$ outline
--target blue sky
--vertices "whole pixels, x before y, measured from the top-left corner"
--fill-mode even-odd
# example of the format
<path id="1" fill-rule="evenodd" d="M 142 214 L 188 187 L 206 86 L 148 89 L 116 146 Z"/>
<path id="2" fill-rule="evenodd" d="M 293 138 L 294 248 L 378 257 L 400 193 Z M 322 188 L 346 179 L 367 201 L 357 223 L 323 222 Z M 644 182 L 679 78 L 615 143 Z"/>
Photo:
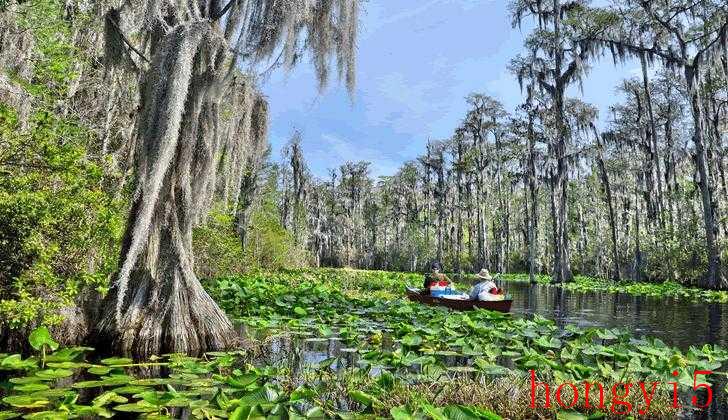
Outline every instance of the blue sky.
<path id="1" fill-rule="evenodd" d="M 522 101 L 518 83 L 507 71 L 507 62 L 521 51 L 523 38 L 528 33 L 528 25 L 521 30 L 511 28 L 506 0 L 367 0 L 362 11 L 357 63 L 357 88 L 351 99 L 342 84 L 333 79 L 325 91 L 319 93 L 314 73 L 306 60 L 288 74 L 279 71 L 263 82 L 263 90 L 270 102 L 270 139 L 275 160 L 280 159 L 280 149 L 289 139 L 294 128 L 302 130 L 304 155 L 314 175 L 325 178 L 329 170 L 347 161 L 370 160 L 372 176 L 392 175 L 402 163 L 423 153 L 428 138 L 440 139 L 449 137 L 466 112 L 465 96 L 472 92 L 486 93 L 502 101 L 509 111 Z M 593 69 L 583 85 L 583 99 L 598 106 L 603 121 L 609 106 L 618 100 L 615 87 L 621 79 L 639 74 L 635 63 L 614 67 L 610 57 L 605 56 Z M 576 96 L 580 92 L 575 89 L 571 93 Z"/>

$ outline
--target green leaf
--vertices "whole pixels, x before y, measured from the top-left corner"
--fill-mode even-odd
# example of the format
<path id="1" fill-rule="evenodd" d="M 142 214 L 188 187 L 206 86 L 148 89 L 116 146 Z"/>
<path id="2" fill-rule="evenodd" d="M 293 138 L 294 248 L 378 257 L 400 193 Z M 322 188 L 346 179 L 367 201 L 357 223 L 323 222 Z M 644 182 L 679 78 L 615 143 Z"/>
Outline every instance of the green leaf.
<path id="1" fill-rule="evenodd" d="M 87 368 L 88 373 L 101 376 L 107 374 L 114 368 L 110 367 L 100 366 L 95 366 L 88 369 Z"/>
<path id="2" fill-rule="evenodd" d="M 406 406 L 400 406 L 398 407 L 394 407 L 390 409 L 390 414 L 394 420 L 414 420 L 415 418 L 410 411 Z"/>
<path id="3" fill-rule="evenodd" d="M 301 385 L 292 392 L 289 398 L 290 402 L 291 401 L 307 400 L 312 399 L 316 396 L 316 392 L 312 389 L 304 385 Z"/>
<path id="4" fill-rule="evenodd" d="M 54 351 L 59 348 L 59 344 L 52 337 L 47 327 L 41 326 L 31 332 L 28 339 L 30 344 L 34 349 L 38 351 L 42 350 L 44 346 L 46 346 Z"/>
<path id="5" fill-rule="evenodd" d="M 250 406 L 248 405 L 237 407 L 230 416 L 228 420 L 238 420 L 259 419 L 263 419 L 265 418 L 257 405 Z"/>
<path id="6" fill-rule="evenodd" d="M 101 362 L 102 364 L 114 366 L 115 365 L 126 365 L 133 364 L 133 360 L 129 358 L 123 358 L 114 357 L 110 358 L 102 359 Z"/>
<path id="7" fill-rule="evenodd" d="M 150 390 L 150 388 L 142 386 L 127 385 L 122 387 L 114 388 L 113 391 L 118 394 L 122 394 L 129 395 L 141 393 Z M 89 381 L 94 382 L 102 383 L 102 381 Z"/>
<path id="8" fill-rule="evenodd" d="M 423 340 L 421 336 L 414 334 L 408 334 L 402 338 L 402 344 L 411 347 L 415 347 L 421 345 L 421 344 Z"/>
<path id="9" fill-rule="evenodd" d="M 73 371 L 66 369 L 47 369 L 40 371 L 36 372 L 35 375 L 43 380 L 52 380 L 69 377 L 73 375 Z"/>
<path id="10" fill-rule="evenodd" d="M 127 398 L 117 394 L 116 392 L 111 391 L 107 391 L 93 399 L 92 404 L 96 407 L 101 407 L 113 402 L 114 403 L 119 403 L 123 404 L 128 402 Z"/>
<path id="11" fill-rule="evenodd" d="M 324 412 L 322 408 L 318 406 L 315 406 L 306 411 L 305 417 L 309 419 L 323 419 L 326 417 Z"/>
<path id="12" fill-rule="evenodd" d="M 226 394 L 222 391 L 219 387 L 215 395 L 212 399 L 220 409 L 227 410 L 231 405 L 230 400 Z"/>
<path id="13" fill-rule="evenodd" d="M 28 376 L 30 377 L 25 377 L 13 378 L 9 379 L 9 382 L 15 384 L 19 384 L 38 383 L 42 381 L 42 379 L 41 378 L 34 376 Z"/>
<path id="14" fill-rule="evenodd" d="M 303 317 L 309 314 L 308 313 L 304 308 L 297 306 L 294 309 L 295 314 L 296 314 Z"/>
<path id="15" fill-rule="evenodd" d="M 487 410 L 478 408 L 459 405 L 453 405 L 445 407 L 444 412 L 445 416 L 450 420 L 479 420 L 483 419 L 490 420 L 502 420 L 501 416 Z"/>
<path id="16" fill-rule="evenodd" d="M 124 412 L 143 413 L 147 413 L 154 412 L 158 411 L 158 408 L 144 401 L 137 401 L 139 402 L 128 404 L 123 404 L 112 407 L 116 411 Z"/>
<path id="17" fill-rule="evenodd" d="M 38 408 L 43 407 L 50 402 L 46 399 L 37 397 L 22 395 L 17 396 L 10 396 L 3 398 L 3 402 L 11 406 L 19 408 Z"/>
<path id="18" fill-rule="evenodd" d="M 380 401 L 375 397 L 369 394 L 359 390 L 353 390 L 349 392 L 349 397 L 353 400 L 365 406 L 369 407 L 375 405 L 382 405 Z"/>
<path id="19" fill-rule="evenodd" d="M 229 377 L 225 378 L 225 382 L 229 385 L 234 388 L 243 389 L 256 382 L 259 376 L 255 373 L 249 373 L 238 376 Z"/>
<path id="20" fill-rule="evenodd" d="M 103 386 L 103 381 L 99 380 L 94 380 L 90 381 L 81 381 L 73 384 L 72 387 L 75 388 L 80 389 L 98 387 Z"/>
<path id="21" fill-rule="evenodd" d="M 50 387 L 43 383 L 30 383 L 22 385 L 17 385 L 12 388 L 16 391 L 23 392 L 33 392 L 42 391 L 50 389 Z"/>

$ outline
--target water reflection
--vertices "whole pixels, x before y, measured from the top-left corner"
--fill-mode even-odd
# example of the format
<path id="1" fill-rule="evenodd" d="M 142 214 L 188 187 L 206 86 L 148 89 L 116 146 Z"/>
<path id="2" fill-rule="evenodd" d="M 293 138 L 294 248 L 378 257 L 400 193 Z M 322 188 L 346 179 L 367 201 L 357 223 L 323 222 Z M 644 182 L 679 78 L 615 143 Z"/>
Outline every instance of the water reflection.
<path id="1" fill-rule="evenodd" d="M 515 314 L 538 314 L 555 321 L 561 329 L 570 324 L 575 324 L 581 327 L 620 327 L 629 329 L 636 336 L 651 336 L 659 338 L 669 345 L 678 347 L 685 350 L 692 345 L 700 346 L 706 343 L 718 344 L 728 348 L 728 323 L 722 320 L 728 313 L 728 304 L 693 302 L 663 298 L 655 298 L 618 293 L 600 292 L 571 292 L 559 287 L 552 287 L 538 284 L 532 286 L 524 282 L 498 282 L 512 295 L 514 300 L 511 312 Z"/>

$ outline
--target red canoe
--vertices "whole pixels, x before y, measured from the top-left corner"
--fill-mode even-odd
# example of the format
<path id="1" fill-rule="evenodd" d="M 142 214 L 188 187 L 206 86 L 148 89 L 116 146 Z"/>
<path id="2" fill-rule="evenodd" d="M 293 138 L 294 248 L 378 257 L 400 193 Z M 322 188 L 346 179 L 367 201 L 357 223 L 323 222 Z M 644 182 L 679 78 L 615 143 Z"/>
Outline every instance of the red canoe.
<path id="1" fill-rule="evenodd" d="M 512 299 L 500 301 L 459 300 L 439 298 L 421 294 L 417 291 L 411 289 L 407 289 L 407 296 L 410 300 L 433 306 L 443 306 L 455 310 L 471 310 L 479 308 L 509 313 L 512 303 Z"/>

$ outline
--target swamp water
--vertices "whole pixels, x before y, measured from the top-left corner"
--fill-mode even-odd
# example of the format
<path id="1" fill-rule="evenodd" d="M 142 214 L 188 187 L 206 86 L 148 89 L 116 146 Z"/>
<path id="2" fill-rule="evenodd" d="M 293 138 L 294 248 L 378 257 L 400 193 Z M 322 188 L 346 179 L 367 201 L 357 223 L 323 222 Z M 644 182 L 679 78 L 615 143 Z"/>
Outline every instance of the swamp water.
<path id="1" fill-rule="evenodd" d="M 569 324 L 574 324 L 581 327 L 627 328 L 635 337 L 648 336 L 659 338 L 667 344 L 685 350 L 692 346 L 699 347 L 706 343 L 715 344 L 728 349 L 728 304 L 695 302 L 665 298 L 646 297 L 620 293 L 600 292 L 572 292 L 559 287 L 537 284 L 532 286 L 525 282 L 498 282 L 500 287 L 505 288 L 513 297 L 512 313 L 520 315 L 537 314 L 553 320 L 562 328 Z"/>

